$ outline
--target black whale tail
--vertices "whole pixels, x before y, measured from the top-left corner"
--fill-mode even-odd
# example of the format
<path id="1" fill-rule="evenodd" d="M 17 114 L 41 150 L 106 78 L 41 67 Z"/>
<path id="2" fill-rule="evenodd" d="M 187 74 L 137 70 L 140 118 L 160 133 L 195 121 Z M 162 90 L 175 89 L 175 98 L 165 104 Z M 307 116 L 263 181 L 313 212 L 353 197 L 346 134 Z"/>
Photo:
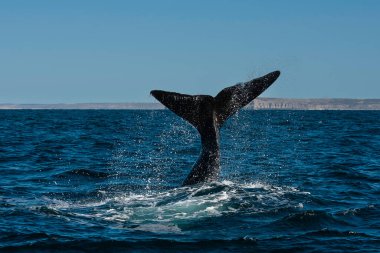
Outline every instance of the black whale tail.
<path id="1" fill-rule="evenodd" d="M 218 93 L 215 97 L 204 95 L 194 95 L 194 96 L 171 92 L 156 90 L 151 91 L 152 95 L 163 104 L 176 114 L 190 123 L 197 129 L 201 136 L 202 147 L 200 156 L 185 180 L 182 186 L 196 184 L 216 180 L 220 171 L 220 155 L 219 130 L 227 119 L 258 96 L 276 80 L 280 74 L 279 70 L 245 83 L 241 83 L 224 89 Z"/>
<path id="2" fill-rule="evenodd" d="M 280 75 L 280 71 L 274 71 L 264 76 L 244 83 L 240 83 L 222 90 L 214 97 L 206 95 L 189 95 L 172 92 L 168 92 L 159 90 L 155 90 L 151 91 L 151 94 L 164 105 L 176 114 L 190 123 L 202 134 L 205 128 L 210 126 L 210 120 L 216 120 L 216 124 L 220 128 L 226 120 L 240 109 L 248 104 L 268 88 Z"/>

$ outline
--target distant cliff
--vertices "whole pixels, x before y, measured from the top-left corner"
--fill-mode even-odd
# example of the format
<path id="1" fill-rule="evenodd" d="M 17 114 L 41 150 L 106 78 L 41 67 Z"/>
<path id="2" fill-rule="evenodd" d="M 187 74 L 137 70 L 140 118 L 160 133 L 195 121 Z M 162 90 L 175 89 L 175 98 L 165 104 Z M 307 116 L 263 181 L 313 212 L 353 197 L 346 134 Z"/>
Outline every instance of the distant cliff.
<path id="1" fill-rule="evenodd" d="M 380 110 L 380 99 L 294 99 L 272 98 L 256 98 L 253 102 L 246 106 L 246 109 L 252 109 L 259 110 L 263 109 L 294 110 Z M 164 106 L 158 103 L 77 103 L 73 104 L 0 104 L 0 109 L 80 109 L 84 110 L 91 109 L 105 109 L 111 110 L 115 109 L 128 110 L 155 110 L 164 109 Z"/>
<path id="2" fill-rule="evenodd" d="M 39 110 L 39 109 L 43 110 L 45 109 L 50 110 L 58 109 L 56 110 L 62 109 L 69 110 L 73 109 L 86 110 L 96 109 L 115 110 L 119 109 L 122 110 L 147 110 L 164 109 L 164 106 L 158 103 L 75 103 L 67 104 L 61 103 L 59 104 L 0 104 L 0 109 L 34 109 Z"/>
<path id="3" fill-rule="evenodd" d="M 274 109 L 297 110 L 380 110 L 380 99 L 293 99 L 271 98 L 258 98 L 249 105 L 247 107 L 251 109 Z"/>

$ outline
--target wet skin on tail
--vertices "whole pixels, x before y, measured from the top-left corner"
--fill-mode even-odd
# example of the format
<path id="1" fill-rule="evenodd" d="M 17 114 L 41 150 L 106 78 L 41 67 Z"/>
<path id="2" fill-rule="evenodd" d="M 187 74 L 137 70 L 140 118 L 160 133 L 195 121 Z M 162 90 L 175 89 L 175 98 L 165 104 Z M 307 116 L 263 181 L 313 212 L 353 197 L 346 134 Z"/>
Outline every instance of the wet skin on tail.
<path id="1" fill-rule="evenodd" d="M 220 142 L 219 133 L 220 129 L 226 120 L 240 109 L 245 106 L 267 89 L 280 75 L 280 71 L 275 71 L 256 79 L 225 88 L 214 97 L 207 95 L 189 95 L 158 90 L 151 91 L 152 95 L 163 104 L 176 114 L 184 119 L 194 126 L 200 134 L 202 147 L 200 156 L 187 177 L 183 183 L 183 186 L 212 181 L 218 178 L 220 171 Z"/>

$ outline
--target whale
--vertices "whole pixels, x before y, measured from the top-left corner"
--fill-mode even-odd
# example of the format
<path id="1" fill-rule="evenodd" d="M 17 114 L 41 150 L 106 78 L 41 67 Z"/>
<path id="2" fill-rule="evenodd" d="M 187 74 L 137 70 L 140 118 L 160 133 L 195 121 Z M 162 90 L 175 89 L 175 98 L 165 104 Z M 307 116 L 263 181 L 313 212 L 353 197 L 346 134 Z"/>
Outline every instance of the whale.
<path id="1" fill-rule="evenodd" d="M 190 95 L 160 90 L 152 90 L 151 95 L 173 112 L 196 128 L 200 135 L 201 141 L 201 151 L 198 159 L 193 166 L 190 172 L 181 186 L 187 186 L 214 181 L 218 179 L 220 172 L 220 130 L 226 120 L 257 97 L 266 90 L 269 86 L 275 82 L 280 75 L 280 71 L 275 71 L 261 77 L 225 88 L 218 93 L 215 97 L 208 95 Z"/>

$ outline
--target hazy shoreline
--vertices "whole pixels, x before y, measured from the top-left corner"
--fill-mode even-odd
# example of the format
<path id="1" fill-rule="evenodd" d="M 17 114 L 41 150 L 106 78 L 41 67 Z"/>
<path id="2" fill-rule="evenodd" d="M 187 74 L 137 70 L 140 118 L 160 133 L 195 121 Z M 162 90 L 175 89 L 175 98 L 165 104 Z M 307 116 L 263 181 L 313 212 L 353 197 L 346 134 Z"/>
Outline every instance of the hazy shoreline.
<path id="1" fill-rule="evenodd" d="M 263 110 L 269 109 L 288 110 L 380 110 L 380 99 L 298 99 L 276 98 L 258 98 L 244 108 L 246 109 Z M 161 110 L 166 108 L 162 104 L 158 103 L 75 103 L 43 104 L 18 104 L 4 103 L 0 105 L 0 110 L 42 110 L 46 109 L 51 110 L 74 109 L 81 110 L 95 110 L 99 109 L 108 110 Z"/>

